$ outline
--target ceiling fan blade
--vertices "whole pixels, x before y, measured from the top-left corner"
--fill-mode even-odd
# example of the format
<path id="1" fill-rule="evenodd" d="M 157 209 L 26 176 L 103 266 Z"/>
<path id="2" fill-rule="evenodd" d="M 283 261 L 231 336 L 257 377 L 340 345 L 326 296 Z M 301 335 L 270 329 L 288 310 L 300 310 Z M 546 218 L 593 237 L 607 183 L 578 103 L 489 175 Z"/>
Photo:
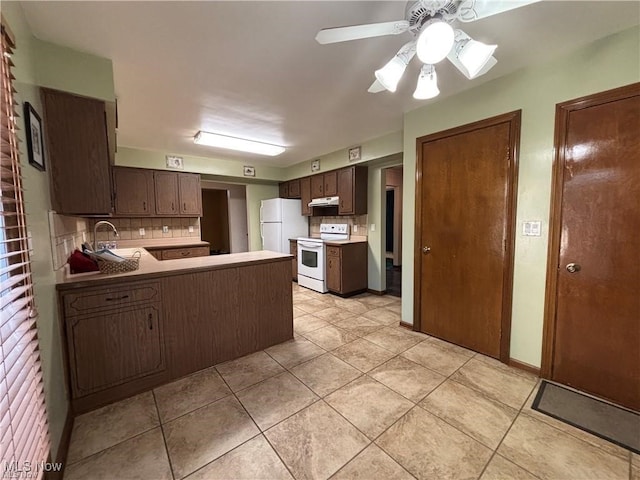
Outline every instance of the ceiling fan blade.
<path id="1" fill-rule="evenodd" d="M 536 3 L 541 0 L 463 0 L 458 9 L 458 19 L 463 22 L 470 22 L 521 7 L 525 6 L 532 3 Z"/>
<path id="2" fill-rule="evenodd" d="M 369 93 L 379 93 L 386 90 L 384 86 L 376 79 L 371 85 L 368 90 Z"/>
<path id="3" fill-rule="evenodd" d="M 316 41 L 321 44 L 327 44 L 380 36 L 400 34 L 406 32 L 409 28 L 409 22 L 405 20 L 398 21 L 361 25 L 322 29 L 316 36 Z"/>

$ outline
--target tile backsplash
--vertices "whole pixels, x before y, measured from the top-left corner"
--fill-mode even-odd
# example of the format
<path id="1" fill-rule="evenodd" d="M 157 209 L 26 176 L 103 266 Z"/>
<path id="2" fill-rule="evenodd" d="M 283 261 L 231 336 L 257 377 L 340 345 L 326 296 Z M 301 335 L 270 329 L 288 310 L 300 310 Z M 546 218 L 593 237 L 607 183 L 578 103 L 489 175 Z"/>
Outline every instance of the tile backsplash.
<path id="1" fill-rule="evenodd" d="M 368 218 L 366 214 L 365 215 L 351 216 L 336 216 L 310 217 L 310 236 L 320 236 L 320 223 L 335 224 L 348 224 L 350 228 L 350 234 L 364 237 L 368 236 Z M 354 232 L 353 226 L 357 224 L 357 232 Z"/>
<path id="2" fill-rule="evenodd" d="M 201 234 L 200 229 L 200 219 L 196 217 L 194 218 L 113 218 L 107 219 L 118 229 L 119 237 L 115 240 L 131 240 L 152 239 L 175 238 L 200 238 Z M 114 239 L 112 232 L 106 228 L 101 228 L 97 235 L 97 241 L 105 241 Z M 95 224 L 100 219 L 91 219 L 90 224 L 91 232 Z M 144 235 L 141 235 L 141 229 L 144 229 Z M 163 227 L 166 227 L 166 232 L 163 231 Z"/>
<path id="3" fill-rule="evenodd" d="M 58 270 L 64 266 L 69 256 L 75 248 L 79 248 L 84 241 L 92 242 L 92 237 L 91 230 L 88 219 L 83 218 L 66 216 L 50 211 L 49 216 L 50 241 L 52 250 L 53 266 L 54 270 Z"/>

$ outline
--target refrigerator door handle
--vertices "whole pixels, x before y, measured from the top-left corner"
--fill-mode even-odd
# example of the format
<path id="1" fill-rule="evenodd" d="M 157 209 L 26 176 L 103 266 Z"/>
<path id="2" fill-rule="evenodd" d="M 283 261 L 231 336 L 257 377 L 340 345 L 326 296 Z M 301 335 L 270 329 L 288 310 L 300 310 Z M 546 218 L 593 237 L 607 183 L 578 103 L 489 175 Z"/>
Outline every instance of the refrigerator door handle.
<path id="1" fill-rule="evenodd" d="M 263 207 L 262 202 L 260 206 L 259 217 L 261 224 L 263 223 Z"/>
<path id="2" fill-rule="evenodd" d="M 264 250 L 264 225 L 261 221 L 260 226 L 260 234 L 262 241 L 262 246 Z"/>

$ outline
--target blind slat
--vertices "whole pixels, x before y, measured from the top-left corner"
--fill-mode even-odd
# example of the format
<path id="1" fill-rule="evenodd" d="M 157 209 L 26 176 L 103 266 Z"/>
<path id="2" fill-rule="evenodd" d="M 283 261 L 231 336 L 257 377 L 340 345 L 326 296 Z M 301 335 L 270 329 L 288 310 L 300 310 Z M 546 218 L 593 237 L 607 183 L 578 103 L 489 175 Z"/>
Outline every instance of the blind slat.
<path id="1" fill-rule="evenodd" d="M 0 296 L 0 310 L 6 310 L 4 309 L 23 295 L 30 291 L 29 286 L 22 286 L 22 287 L 11 289 L 10 293 Z"/>

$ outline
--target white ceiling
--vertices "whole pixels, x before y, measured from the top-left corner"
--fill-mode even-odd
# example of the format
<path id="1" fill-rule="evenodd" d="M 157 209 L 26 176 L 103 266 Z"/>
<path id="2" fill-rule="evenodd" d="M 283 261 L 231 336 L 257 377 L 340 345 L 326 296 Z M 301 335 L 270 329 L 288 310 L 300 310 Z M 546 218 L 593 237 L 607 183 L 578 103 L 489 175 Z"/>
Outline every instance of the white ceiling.
<path id="1" fill-rule="evenodd" d="M 286 166 L 350 146 L 402 128 L 403 113 L 506 74 L 526 65 L 536 64 L 613 33 L 640 23 L 639 1 L 544 1 L 461 26 L 475 39 L 500 45 L 495 54 L 499 63 L 486 75 L 469 82 L 447 61 L 437 66 L 441 96 L 432 101 L 417 101 L 412 98 L 419 66 L 414 59 L 395 93 L 368 94 L 374 70 L 383 66 L 410 37 L 409 33 L 322 46 L 313 40 L 321 28 L 403 19 L 406 2 L 397 1 L 179 2 L 138 2 L 50 1 L 21 3 L 35 37 L 112 60 L 119 108 L 119 144 L 169 153 L 232 159 L 249 158 L 256 164 Z M 287 152 L 275 158 L 233 153 L 192 144 L 192 136 L 200 129 L 287 146 Z"/>

